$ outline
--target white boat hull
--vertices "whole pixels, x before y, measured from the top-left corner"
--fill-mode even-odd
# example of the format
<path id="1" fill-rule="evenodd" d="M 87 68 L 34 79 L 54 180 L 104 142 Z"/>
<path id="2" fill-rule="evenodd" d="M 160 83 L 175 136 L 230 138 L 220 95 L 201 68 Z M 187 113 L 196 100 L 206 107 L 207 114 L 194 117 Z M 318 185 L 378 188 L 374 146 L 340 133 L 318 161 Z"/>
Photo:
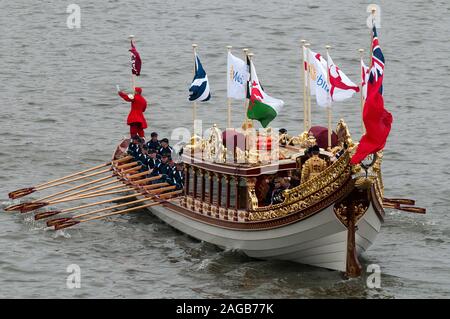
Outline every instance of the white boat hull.
<path id="1" fill-rule="evenodd" d="M 218 246 L 224 249 L 236 249 L 242 251 L 248 256 L 260 259 L 286 260 L 346 272 L 347 246 L 347 229 L 336 216 L 332 205 L 306 219 L 289 225 L 266 230 L 240 230 L 230 229 L 208 224 L 186 216 L 164 206 L 155 206 L 150 209 L 152 213 L 171 226 L 195 238 Z M 363 217 L 357 222 L 356 243 L 358 255 L 368 249 L 374 241 L 381 228 L 381 223 L 371 204 Z"/>

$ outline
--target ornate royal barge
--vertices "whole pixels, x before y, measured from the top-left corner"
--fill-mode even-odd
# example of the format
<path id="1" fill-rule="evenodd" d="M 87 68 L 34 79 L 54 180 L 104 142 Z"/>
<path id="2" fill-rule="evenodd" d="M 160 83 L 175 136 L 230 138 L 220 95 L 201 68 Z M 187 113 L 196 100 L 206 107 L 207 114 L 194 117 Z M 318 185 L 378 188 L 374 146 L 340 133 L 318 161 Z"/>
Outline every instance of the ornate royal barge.
<path id="1" fill-rule="evenodd" d="M 185 177 L 184 196 L 169 200 L 160 205 L 148 208 L 152 213 L 171 226 L 197 239 L 214 244 L 224 249 L 237 249 L 254 258 L 285 260 L 342 271 L 351 277 L 360 275 L 362 269 L 357 257 L 371 246 L 380 230 L 384 215 L 383 204 L 383 187 L 381 171 L 382 155 L 377 156 L 368 168 L 350 164 L 351 153 L 356 149 L 345 124 L 341 119 L 337 128 L 338 142 L 331 153 L 320 148 L 320 156 L 330 165 L 316 177 L 283 191 L 283 202 L 272 205 L 264 205 L 258 195 L 261 191 L 261 182 L 270 176 L 298 176 L 307 158 L 304 150 L 312 140 L 305 134 L 290 139 L 290 143 L 281 143 L 278 148 L 274 147 L 270 152 L 258 150 L 246 137 L 246 152 L 235 145 L 231 151 L 227 149 L 220 132 L 215 125 L 206 139 L 193 138 L 191 144 L 186 146 L 182 156 Z M 129 139 L 120 144 L 114 154 L 114 161 L 125 156 Z M 333 156 L 338 152 L 342 155 L 337 159 Z"/>

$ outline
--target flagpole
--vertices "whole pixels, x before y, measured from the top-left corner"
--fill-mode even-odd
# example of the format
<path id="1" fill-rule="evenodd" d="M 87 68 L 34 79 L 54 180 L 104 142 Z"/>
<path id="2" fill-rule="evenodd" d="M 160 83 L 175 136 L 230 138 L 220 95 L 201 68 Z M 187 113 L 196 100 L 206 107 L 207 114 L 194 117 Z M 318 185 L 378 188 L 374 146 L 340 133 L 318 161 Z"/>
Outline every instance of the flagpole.
<path id="1" fill-rule="evenodd" d="M 331 99 L 331 96 L 329 96 L 329 100 L 327 109 L 328 121 L 328 149 L 331 149 L 331 144 L 332 130 L 331 126 L 332 120 Z M 329 71 L 329 62 L 328 64 L 329 49 L 332 47 L 328 45 L 326 46 L 327 58 L 327 82 L 329 90 L 331 88 L 330 84 Z M 330 91 L 329 94 L 331 93 Z"/>
<path id="2" fill-rule="evenodd" d="M 307 81 L 309 89 L 308 91 L 307 89 L 307 130 L 309 130 L 310 129 L 312 125 L 311 112 L 311 97 L 310 78 L 311 80 L 310 70 L 309 51 L 310 43 L 305 43 L 305 47 L 307 51 Z"/>
<path id="3" fill-rule="evenodd" d="M 193 133 L 193 137 L 195 134 L 195 129 L 196 111 L 197 105 L 196 101 L 193 101 L 193 126 L 194 124 Z M 193 52 L 194 62 L 194 66 L 193 71 L 195 77 L 196 67 L 196 54 L 197 44 L 192 44 Z"/>
<path id="4" fill-rule="evenodd" d="M 253 53 L 246 53 L 246 55 L 247 55 L 250 62 L 251 62 L 254 55 Z M 247 116 L 250 100 L 251 99 L 247 99 L 246 106 L 246 117 L 248 118 Z M 253 127 L 254 127 L 253 123 L 253 119 L 251 120 L 252 126 Z M 249 86 L 247 89 L 251 88 L 251 82 Z M 251 94 L 251 89 L 250 91 L 250 96 Z"/>
<path id="5" fill-rule="evenodd" d="M 245 112 L 245 116 L 246 120 L 248 119 L 247 114 L 248 109 L 249 101 L 247 97 L 248 93 L 248 85 L 246 85 L 245 92 L 245 100 L 244 104 Z M 249 53 L 248 54 L 249 49 L 248 48 L 244 48 L 243 50 L 244 54 L 244 60 L 247 64 L 247 57 Z"/>
<path id="6" fill-rule="evenodd" d="M 133 95 L 135 90 L 136 85 L 135 80 L 135 76 L 132 71 L 131 74 L 131 80 Z M 130 35 L 129 38 L 132 44 L 134 45 L 134 35 Z"/>
<path id="7" fill-rule="evenodd" d="M 231 113 L 232 103 L 231 98 L 227 96 L 227 101 L 228 115 L 227 128 L 231 128 Z M 230 44 L 227 48 L 228 53 L 231 53 L 232 46 Z M 228 96 L 228 91 L 227 94 Z M 230 76 L 229 74 L 228 76 Z"/>
<path id="8" fill-rule="evenodd" d="M 361 125 L 362 135 L 364 135 L 366 131 L 365 132 L 365 128 L 363 120 L 363 116 L 364 102 L 365 104 L 364 98 L 362 81 L 361 79 L 360 88 L 360 98 L 361 116 Z M 358 51 L 360 54 L 360 62 L 361 60 L 360 67 L 360 72 L 363 72 L 361 71 L 363 59 L 364 49 L 359 49 Z M 361 74 L 361 76 L 366 76 Z"/>
<path id="9" fill-rule="evenodd" d="M 247 124 L 248 119 L 248 115 L 247 117 L 249 104 L 250 103 L 250 99 L 246 99 L 246 123 L 245 127 L 248 128 L 248 122 Z M 245 151 L 250 150 L 249 141 L 249 137 L 247 133 L 245 136 Z M 245 51 L 247 61 L 247 56 L 251 64 L 252 58 L 255 55 L 252 53 L 247 53 L 248 51 L 249 50 Z M 251 73 L 249 76 L 249 84 L 246 90 L 250 89 L 250 97 L 251 95 L 251 81 L 250 83 L 251 77 Z M 254 129 L 253 120 L 252 118 L 251 123 L 252 131 L 255 132 Z M 258 136 L 258 134 L 255 135 Z"/>
<path id="10" fill-rule="evenodd" d="M 369 48 L 370 56 L 370 68 L 372 64 L 372 56 L 373 52 L 372 52 L 373 34 L 373 26 L 375 25 L 375 21 L 376 7 L 372 7 L 371 13 L 372 15 L 372 24 L 371 33 L 370 50 Z"/>
<path id="11" fill-rule="evenodd" d="M 307 84 L 306 80 L 304 67 L 306 62 L 305 57 L 305 46 L 306 40 L 302 39 L 301 41 L 302 53 L 302 65 L 301 69 L 303 85 L 303 103 L 304 123 L 304 131 L 307 131 L 307 92 L 306 94 L 307 88 Z"/>

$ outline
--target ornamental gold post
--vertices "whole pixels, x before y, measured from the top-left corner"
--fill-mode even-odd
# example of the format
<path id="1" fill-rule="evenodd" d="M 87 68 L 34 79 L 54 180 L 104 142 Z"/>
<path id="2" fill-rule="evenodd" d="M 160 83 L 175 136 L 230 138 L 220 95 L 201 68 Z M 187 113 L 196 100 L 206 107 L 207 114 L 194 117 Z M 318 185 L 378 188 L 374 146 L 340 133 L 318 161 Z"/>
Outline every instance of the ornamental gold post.
<path id="1" fill-rule="evenodd" d="M 206 184 L 205 172 L 202 168 L 201 170 L 201 204 L 200 209 L 202 213 L 203 211 L 203 203 L 205 202 Z"/>
<path id="2" fill-rule="evenodd" d="M 363 63 L 363 59 L 364 49 L 359 49 L 358 51 L 360 54 L 360 59 L 361 63 L 360 64 L 361 74 L 360 93 L 360 97 L 361 117 L 361 126 L 362 134 L 363 136 L 366 132 L 365 127 L 363 120 L 363 112 L 365 100 L 364 98 L 363 87 L 363 83 L 365 76 L 366 75 L 361 72 L 363 72 L 362 67 Z"/>
<path id="3" fill-rule="evenodd" d="M 304 123 L 304 131 L 308 131 L 307 116 L 307 87 L 308 85 L 306 81 L 305 71 L 306 61 L 305 57 L 306 53 L 305 51 L 306 49 L 305 45 L 306 41 L 306 40 L 301 39 L 302 57 L 302 65 L 301 69 L 303 85 L 303 103 Z"/>
<path id="4" fill-rule="evenodd" d="M 332 119 L 331 100 L 331 90 L 329 74 L 329 67 L 330 67 L 328 62 L 329 50 L 332 47 L 328 45 L 326 46 L 327 58 L 327 82 L 329 93 L 328 99 L 329 99 L 327 108 L 328 126 L 328 149 L 331 149 L 332 139 L 331 141 L 332 133 Z"/>
<path id="5" fill-rule="evenodd" d="M 224 217 L 226 219 L 228 219 L 228 211 L 231 205 L 231 188 L 230 181 L 231 183 L 231 178 L 229 175 L 225 175 L 226 183 L 226 213 Z"/>
<path id="6" fill-rule="evenodd" d="M 234 221 L 238 221 L 238 217 L 239 201 L 239 176 L 235 176 L 234 178 L 235 182 L 235 211 L 233 215 L 233 219 Z"/>
<path id="7" fill-rule="evenodd" d="M 184 171 L 185 177 L 185 195 L 188 196 L 189 196 L 190 186 L 190 166 L 186 164 L 185 165 Z"/>
<path id="8" fill-rule="evenodd" d="M 198 186 L 198 177 L 197 179 L 198 173 L 198 169 L 195 167 L 193 167 L 193 197 L 195 200 L 197 196 Z"/>
<path id="9" fill-rule="evenodd" d="M 222 174 L 218 173 L 216 175 L 218 181 L 217 198 L 217 212 L 215 217 L 218 218 L 219 218 L 219 211 L 222 203 Z"/>
<path id="10" fill-rule="evenodd" d="M 227 96 L 227 111 L 228 109 L 227 120 L 227 127 L 230 128 L 231 128 L 231 114 L 232 102 L 231 98 Z M 227 51 L 229 55 L 231 52 L 232 47 L 230 44 L 228 47 L 227 45 Z M 231 73 L 226 76 L 232 77 Z M 228 95 L 229 92 L 227 92 L 227 95 Z"/>
<path id="11" fill-rule="evenodd" d="M 211 216 L 211 212 L 213 204 L 214 188 L 214 174 L 213 172 L 209 172 L 208 174 L 209 182 L 209 200 L 210 208 L 207 214 L 210 216 Z"/>

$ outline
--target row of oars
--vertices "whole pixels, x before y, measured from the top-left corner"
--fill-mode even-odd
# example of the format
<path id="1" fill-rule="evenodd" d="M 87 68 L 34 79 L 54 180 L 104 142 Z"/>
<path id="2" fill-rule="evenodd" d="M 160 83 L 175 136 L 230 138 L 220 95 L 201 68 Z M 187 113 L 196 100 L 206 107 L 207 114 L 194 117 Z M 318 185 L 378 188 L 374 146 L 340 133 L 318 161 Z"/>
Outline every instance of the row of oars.
<path id="1" fill-rule="evenodd" d="M 46 221 L 47 226 L 57 230 L 69 227 L 84 222 L 101 219 L 115 215 L 124 214 L 141 209 L 162 204 L 165 201 L 182 193 L 182 190 L 175 190 L 176 187 L 163 182 L 155 183 L 161 176 L 146 177 L 149 171 L 137 173 L 143 167 L 136 162 L 130 162 L 133 158 L 128 156 L 121 159 L 100 165 L 44 183 L 31 187 L 25 188 L 9 193 L 9 198 L 17 198 L 50 188 L 68 184 L 112 171 L 109 175 L 89 181 L 32 201 L 6 207 L 4 211 L 19 211 L 23 213 L 31 212 L 47 206 L 68 202 L 122 193 L 132 193 L 126 195 L 58 210 L 56 209 L 43 212 L 38 212 L 34 215 L 35 220 L 42 220 L 56 215 L 60 217 Z M 70 216 L 68 214 L 82 209 L 110 203 L 115 201 L 136 198 L 138 195 L 143 197 L 126 203 L 114 205 Z M 142 204 L 142 205 L 127 208 L 129 205 Z M 115 210 L 109 213 L 97 215 L 111 210 Z"/>
<path id="2" fill-rule="evenodd" d="M 415 213 L 424 214 L 426 213 L 426 209 L 421 207 L 416 207 L 415 205 L 415 201 L 411 199 L 393 198 L 383 198 L 383 207 L 386 208 L 394 209 L 409 212 Z M 408 206 L 403 206 L 406 205 Z"/>

